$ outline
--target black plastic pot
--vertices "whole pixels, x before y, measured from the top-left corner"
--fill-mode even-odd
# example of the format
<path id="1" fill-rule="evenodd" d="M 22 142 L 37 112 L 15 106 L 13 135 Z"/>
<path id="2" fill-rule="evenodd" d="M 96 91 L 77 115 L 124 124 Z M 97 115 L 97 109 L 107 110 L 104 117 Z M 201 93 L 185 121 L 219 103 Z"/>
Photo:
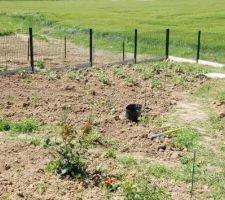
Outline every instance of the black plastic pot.
<path id="1" fill-rule="evenodd" d="M 142 105 L 140 104 L 129 104 L 126 108 L 126 118 L 134 122 L 137 122 L 138 121 L 138 117 L 140 117 L 142 110 Z"/>

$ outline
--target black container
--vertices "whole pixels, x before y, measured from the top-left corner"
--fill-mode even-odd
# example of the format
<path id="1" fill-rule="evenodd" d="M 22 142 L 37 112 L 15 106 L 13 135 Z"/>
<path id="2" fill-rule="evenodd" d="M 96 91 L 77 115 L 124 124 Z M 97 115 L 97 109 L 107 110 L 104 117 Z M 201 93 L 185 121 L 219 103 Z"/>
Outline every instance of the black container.
<path id="1" fill-rule="evenodd" d="M 129 104 L 126 108 L 126 118 L 134 122 L 137 122 L 139 117 L 140 117 L 142 110 L 142 105 L 140 104 Z"/>

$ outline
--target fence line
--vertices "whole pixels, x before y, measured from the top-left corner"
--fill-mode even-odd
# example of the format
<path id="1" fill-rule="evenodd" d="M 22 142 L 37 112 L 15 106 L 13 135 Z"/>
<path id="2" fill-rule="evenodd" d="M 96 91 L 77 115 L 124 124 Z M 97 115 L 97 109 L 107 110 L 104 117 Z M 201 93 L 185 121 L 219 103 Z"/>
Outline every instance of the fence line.
<path id="1" fill-rule="evenodd" d="M 160 32 L 145 34 L 145 39 L 139 38 L 137 29 L 134 30 L 133 43 L 131 41 L 132 35 L 128 38 L 116 38 L 111 47 L 111 44 L 108 50 L 100 50 L 103 43 L 103 47 L 108 41 L 109 35 L 97 37 L 92 29 L 89 29 L 89 39 L 85 38 L 86 44 L 90 49 L 77 46 L 69 40 L 77 35 L 72 35 L 71 38 L 65 35 L 63 39 L 53 39 L 43 36 L 39 37 L 34 34 L 32 28 L 29 28 L 29 36 L 25 35 L 12 35 L 0 37 L 0 47 L 1 51 L 0 56 L 0 70 L 28 66 L 34 71 L 35 63 L 39 60 L 43 60 L 47 67 L 62 67 L 81 64 L 82 65 L 104 64 L 115 63 L 125 63 L 130 62 L 137 63 L 155 60 L 159 60 L 171 58 L 175 58 L 177 51 L 180 48 L 188 52 L 184 55 L 191 55 L 191 63 L 194 59 L 197 64 L 200 60 L 202 64 L 201 53 L 205 54 L 205 45 L 202 41 L 203 36 L 200 30 L 196 35 L 196 40 L 189 44 L 185 44 L 185 40 L 181 41 L 178 37 L 173 37 L 177 35 L 172 33 L 168 28 L 164 33 Z M 112 52 L 114 46 L 119 46 L 121 50 L 118 52 Z M 186 36 L 189 38 L 194 36 L 194 34 Z M 129 52 L 133 47 L 133 55 Z M 183 51 L 180 51 L 181 55 L 177 57 L 182 57 Z"/>

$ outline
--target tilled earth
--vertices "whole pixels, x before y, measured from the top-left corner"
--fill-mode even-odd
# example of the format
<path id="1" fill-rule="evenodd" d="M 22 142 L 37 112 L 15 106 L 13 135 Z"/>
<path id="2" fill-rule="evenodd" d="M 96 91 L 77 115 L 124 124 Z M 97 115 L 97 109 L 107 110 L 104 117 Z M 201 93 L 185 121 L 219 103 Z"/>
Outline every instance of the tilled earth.
<path id="1" fill-rule="evenodd" d="M 42 127 L 48 127 L 44 134 L 55 135 L 54 127 L 58 127 L 60 123 L 65 117 L 70 124 L 76 128 L 80 128 L 87 122 L 89 117 L 93 116 L 96 130 L 102 135 L 114 139 L 118 144 L 118 151 L 139 155 L 164 161 L 171 165 L 177 162 L 177 158 L 185 154 L 186 149 L 181 149 L 173 145 L 169 137 L 163 137 L 152 141 L 145 136 L 149 133 L 158 131 L 153 124 L 160 120 L 163 120 L 164 115 L 182 98 L 177 95 L 185 89 L 189 89 L 202 83 L 202 79 L 194 78 L 184 86 L 178 85 L 172 81 L 173 77 L 179 75 L 174 69 L 165 72 L 171 76 L 166 77 L 161 70 L 156 75 L 163 83 L 161 87 L 152 89 L 151 87 L 150 80 L 142 80 L 140 73 L 129 66 L 120 66 L 129 76 L 139 80 L 139 84 L 135 86 L 129 84 L 123 79 L 115 76 L 113 72 L 114 68 L 106 66 L 102 68 L 111 83 L 108 85 L 104 84 L 96 78 L 97 67 L 87 69 L 77 70 L 82 76 L 78 79 L 66 78 L 65 73 L 59 72 L 58 79 L 49 81 L 46 75 L 40 73 L 24 75 L 4 76 L 0 77 L 0 86 L 1 90 L 0 97 L 0 105 L 1 115 L 5 118 L 12 120 L 19 120 L 29 118 L 37 120 Z M 34 147 L 28 144 L 20 142 L 3 142 L 0 146 L 0 196 L 7 193 L 14 199 L 80 199 L 75 191 L 80 191 L 82 195 L 81 199 L 101 199 L 101 191 L 93 182 L 91 187 L 87 187 L 84 183 L 62 180 L 55 176 L 46 176 L 44 170 L 46 163 L 49 162 L 48 154 L 48 150 L 41 147 Z M 150 119 L 150 123 L 145 124 L 129 122 L 125 117 L 125 107 L 131 103 L 141 103 L 144 107 L 143 115 Z M 173 187 L 173 183 L 158 181 L 158 185 L 163 185 L 171 192 L 174 199 L 186 199 L 187 195 L 187 188 L 181 185 Z M 48 185 L 47 189 L 40 189 L 43 183 Z M 43 134 L 40 130 L 37 134 Z M 117 166 L 111 166 L 113 169 Z M 113 199 L 119 199 L 118 196 Z"/>

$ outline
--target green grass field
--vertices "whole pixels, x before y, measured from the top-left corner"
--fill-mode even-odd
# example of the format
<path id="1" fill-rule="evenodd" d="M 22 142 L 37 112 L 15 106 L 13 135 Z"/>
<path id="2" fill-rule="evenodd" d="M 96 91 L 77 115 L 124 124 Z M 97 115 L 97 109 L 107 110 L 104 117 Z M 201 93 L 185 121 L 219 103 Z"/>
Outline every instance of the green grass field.
<path id="1" fill-rule="evenodd" d="M 81 0 L 67 1 L 63 1 L 0 1 L 0 34 L 8 31 L 17 32 L 25 32 L 29 26 L 33 26 L 36 33 L 49 35 L 57 37 L 61 37 L 65 34 L 70 35 L 74 34 L 71 38 L 77 43 L 84 46 L 88 45 L 88 29 L 93 28 L 95 32 L 95 47 L 121 51 L 122 40 L 126 40 L 126 49 L 131 52 L 133 48 L 133 32 L 136 27 L 139 31 L 139 53 L 147 54 L 150 56 L 161 56 L 164 54 L 165 32 L 166 27 L 171 29 L 171 44 L 170 53 L 171 55 L 195 58 L 196 56 L 197 30 L 202 30 L 202 44 L 201 59 L 212 60 L 212 61 L 225 62 L 224 52 L 225 46 L 225 0 L 191 0 L 187 1 L 183 0 Z"/>

